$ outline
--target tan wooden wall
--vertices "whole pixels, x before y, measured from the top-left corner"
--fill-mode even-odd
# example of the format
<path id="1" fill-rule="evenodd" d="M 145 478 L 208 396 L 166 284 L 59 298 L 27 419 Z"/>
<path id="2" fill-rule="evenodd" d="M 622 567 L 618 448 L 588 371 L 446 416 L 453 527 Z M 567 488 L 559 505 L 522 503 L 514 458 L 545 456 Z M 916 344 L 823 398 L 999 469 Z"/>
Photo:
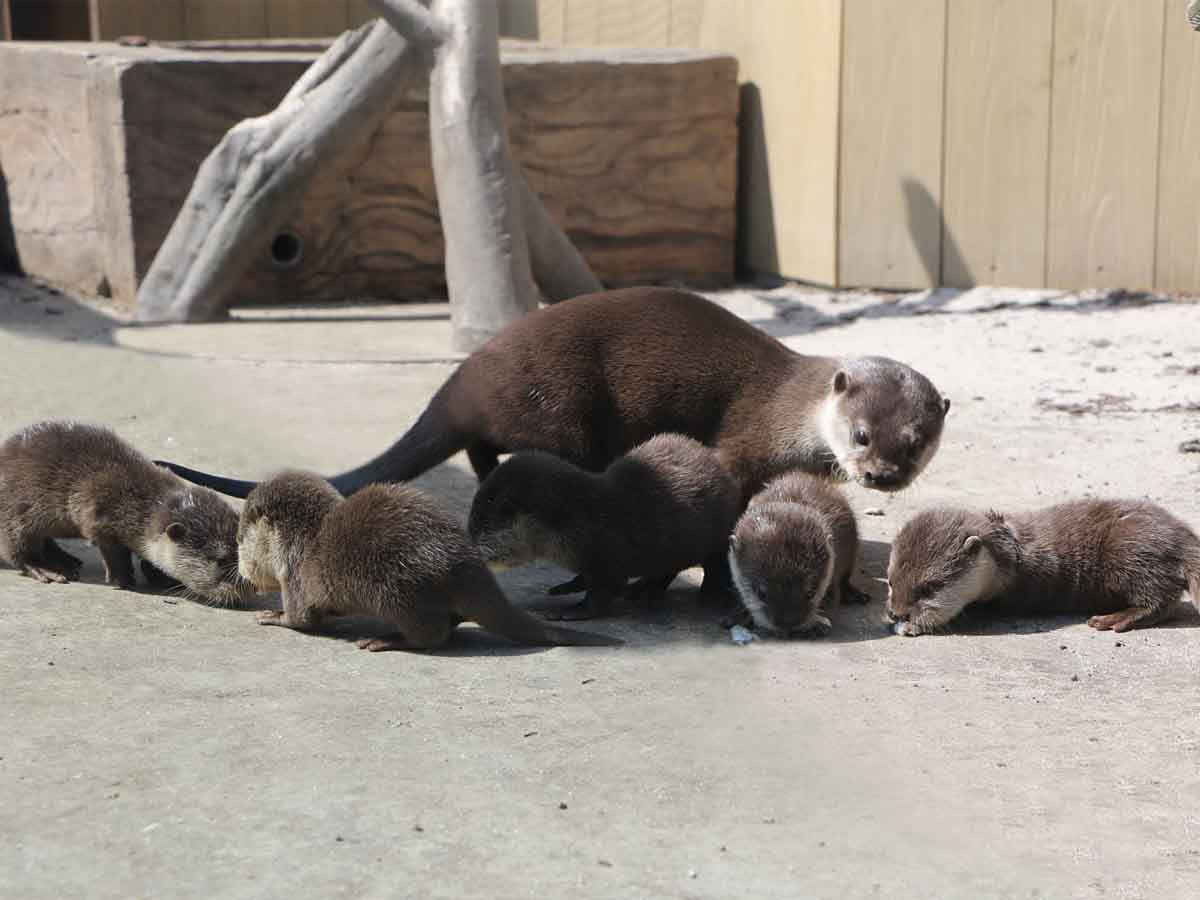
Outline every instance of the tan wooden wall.
<path id="1" fill-rule="evenodd" d="M 825 283 L 895 287 L 987 283 L 1074 288 L 1116 286 L 1200 293 L 1200 35 L 1188 29 L 1182 0 L 906 0 L 727 0 L 505 0 L 508 21 L 531 38 L 572 43 L 683 45 L 725 50 L 738 55 L 743 83 L 742 261 L 754 268 Z"/>
<path id="2" fill-rule="evenodd" d="M 94 39 L 109 40 L 128 34 L 137 34 L 160 40 L 191 40 L 249 38 L 323 37 L 336 35 L 376 16 L 366 0 L 89 0 Z"/>

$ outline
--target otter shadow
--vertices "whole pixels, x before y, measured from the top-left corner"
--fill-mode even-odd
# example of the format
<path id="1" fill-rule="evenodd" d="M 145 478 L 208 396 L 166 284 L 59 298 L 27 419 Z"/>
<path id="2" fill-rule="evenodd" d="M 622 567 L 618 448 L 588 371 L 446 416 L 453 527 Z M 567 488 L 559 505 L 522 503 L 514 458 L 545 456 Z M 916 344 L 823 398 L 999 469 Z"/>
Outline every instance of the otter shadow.
<path id="1" fill-rule="evenodd" d="M 1074 626 L 1085 625 L 1092 613 L 1036 614 L 1001 608 L 989 609 L 985 606 L 967 610 L 948 624 L 946 633 L 974 636 L 985 636 L 1019 634 L 1039 634 L 1050 633 Z M 1135 629 L 1135 631 L 1149 631 L 1159 629 L 1183 629 L 1200 628 L 1200 614 L 1192 605 L 1184 604 L 1176 615 L 1166 621 L 1148 627 Z M 1114 635 L 1119 638 L 1120 632 L 1100 632 Z"/>

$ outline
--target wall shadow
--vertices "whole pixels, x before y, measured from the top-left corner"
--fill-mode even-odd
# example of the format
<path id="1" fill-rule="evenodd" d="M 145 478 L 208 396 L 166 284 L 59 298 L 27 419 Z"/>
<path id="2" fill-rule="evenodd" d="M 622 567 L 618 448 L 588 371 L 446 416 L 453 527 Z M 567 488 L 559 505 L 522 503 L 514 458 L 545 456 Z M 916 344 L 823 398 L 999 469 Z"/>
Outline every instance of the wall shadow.
<path id="1" fill-rule="evenodd" d="M 779 270 L 774 211 L 761 91 L 756 84 L 749 82 L 742 85 L 739 94 L 739 129 L 738 176 L 736 196 L 736 272 L 740 279 L 757 272 L 775 273 Z"/>
<path id="2" fill-rule="evenodd" d="M 12 272 L 20 275 L 22 271 L 13 223 L 7 181 L 3 168 L 0 166 L 0 271 Z"/>
<path id="3" fill-rule="evenodd" d="M 943 210 L 922 183 L 910 178 L 903 178 L 902 189 L 905 201 L 907 225 L 912 243 L 917 248 L 930 285 L 938 286 L 948 284 L 960 287 L 968 287 L 976 283 L 962 254 L 953 236 L 946 226 Z M 937 241 L 926 239 L 929 234 L 936 235 Z"/>

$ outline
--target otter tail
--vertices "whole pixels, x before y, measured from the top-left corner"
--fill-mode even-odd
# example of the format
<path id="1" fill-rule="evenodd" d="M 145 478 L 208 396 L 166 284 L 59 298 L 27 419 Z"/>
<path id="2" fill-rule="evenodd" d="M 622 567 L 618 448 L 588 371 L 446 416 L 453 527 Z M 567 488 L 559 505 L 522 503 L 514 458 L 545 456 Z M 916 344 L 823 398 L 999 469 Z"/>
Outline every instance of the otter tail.
<path id="1" fill-rule="evenodd" d="M 594 633 L 555 626 L 526 611 L 511 605 L 488 570 L 481 569 L 478 577 L 466 579 L 466 590 L 456 598 L 455 611 L 464 619 L 474 622 L 486 630 L 521 644 L 543 646 L 618 646 L 624 643 L 620 639 Z"/>
<path id="2" fill-rule="evenodd" d="M 380 455 L 358 467 L 329 479 L 331 484 L 344 495 L 348 496 L 369 484 L 380 482 L 392 483 L 409 481 L 463 449 L 467 442 L 449 422 L 445 396 L 456 378 L 452 376 L 435 395 L 416 422 L 402 437 Z"/>
<path id="3" fill-rule="evenodd" d="M 229 478 L 210 474 L 191 469 L 169 461 L 153 460 L 154 464 L 166 468 L 189 482 L 213 489 L 218 492 L 232 497 L 245 499 L 256 486 L 257 482 Z"/>

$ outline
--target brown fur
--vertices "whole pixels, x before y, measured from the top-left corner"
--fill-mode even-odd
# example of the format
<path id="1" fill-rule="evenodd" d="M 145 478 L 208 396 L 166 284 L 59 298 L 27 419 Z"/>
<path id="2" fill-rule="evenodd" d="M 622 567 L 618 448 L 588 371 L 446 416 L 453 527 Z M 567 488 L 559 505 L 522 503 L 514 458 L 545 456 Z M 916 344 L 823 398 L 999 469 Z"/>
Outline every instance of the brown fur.
<path id="1" fill-rule="evenodd" d="M 396 624 L 399 635 L 360 642 L 360 646 L 372 650 L 437 648 L 446 643 L 459 621 L 468 620 L 519 643 L 549 645 L 614 645 L 618 640 L 552 626 L 510 604 L 460 527 L 425 494 L 407 485 L 374 485 L 345 500 L 319 475 L 286 471 L 259 485 L 246 501 L 238 531 L 240 564 L 243 574 L 264 589 L 278 587 L 283 593 L 283 612 L 263 612 L 258 618 L 264 623 L 306 630 L 318 630 L 326 616 L 365 614 Z"/>
<path id="2" fill-rule="evenodd" d="M 212 491 L 191 485 L 156 465 L 105 428 L 64 422 L 35 424 L 0 444 L 0 557 L 39 581 L 64 583 L 77 577 L 82 562 L 59 547 L 55 538 L 84 538 L 100 549 L 108 583 L 131 589 L 136 583 L 130 553 L 135 553 L 197 593 L 218 602 L 233 603 L 249 596 L 249 585 L 235 576 L 237 513 Z"/>
<path id="3" fill-rule="evenodd" d="M 776 478 L 754 497 L 736 525 L 731 542 L 730 556 L 734 567 L 734 581 L 749 618 L 768 632 L 784 635 L 819 635 L 829 630 L 833 613 L 846 601 L 864 602 L 867 598 L 851 584 L 850 577 L 857 559 L 859 539 L 854 513 L 841 492 L 827 481 L 796 471 Z"/>
<path id="4" fill-rule="evenodd" d="M 666 434 L 653 437 L 596 474 L 547 453 L 532 451 L 515 454 L 486 477 L 472 504 L 468 531 L 488 560 L 513 565 L 544 557 L 580 574 L 578 585 L 587 589 L 585 600 L 564 617 L 586 618 L 609 613 L 613 597 L 634 577 L 645 577 L 644 591 L 652 596 L 660 595 L 681 570 L 724 555 L 729 533 L 740 506 L 738 488 L 713 451 L 682 435 Z"/>
<path id="5" fill-rule="evenodd" d="M 719 450 L 740 485 L 744 502 L 771 477 L 796 468 L 827 477 L 843 470 L 870 487 L 889 491 L 907 486 L 938 445 L 947 404 L 925 377 L 900 363 L 880 358 L 846 360 L 797 355 L 775 339 L 701 296 L 665 288 L 632 288 L 578 297 L 524 316 L 469 357 L 445 383 L 410 430 L 381 456 L 332 480 L 347 495 L 369 483 L 408 481 L 464 448 L 481 481 L 497 466 L 499 453 L 541 449 L 591 471 L 598 471 L 659 432 L 678 432 Z M 216 477 L 170 464 L 180 475 L 242 497 L 254 483 Z M 836 439 L 845 446 L 840 457 L 821 431 L 820 415 L 824 401 L 831 396 L 837 403 Z M 868 444 L 853 443 L 856 427 Z"/>
<path id="6" fill-rule="evenodd" d="M 908 522 L 894 541 L 889 566 L 889 612 L 904 634 L 914 634 L 940 627 L 963 607 L 950 611 L 938 606 L 939 596 L 971 581 L 973 570 L 985 574 L 964 597 L 968 603 L 991 601 L 991 605 L 1019 612 L 1097 612 L 1088 622 L 1092 627 L 1120 631 L 1161 621 L 1175 612 L 1184 593 L 1190 591 L 1194 602 L 1200 601 L 1200 538 L 1185 524 L 1158 505 L 1138 500 L 1081 500 L 1011 516 L 944 507 L 923 512 Z"/>

